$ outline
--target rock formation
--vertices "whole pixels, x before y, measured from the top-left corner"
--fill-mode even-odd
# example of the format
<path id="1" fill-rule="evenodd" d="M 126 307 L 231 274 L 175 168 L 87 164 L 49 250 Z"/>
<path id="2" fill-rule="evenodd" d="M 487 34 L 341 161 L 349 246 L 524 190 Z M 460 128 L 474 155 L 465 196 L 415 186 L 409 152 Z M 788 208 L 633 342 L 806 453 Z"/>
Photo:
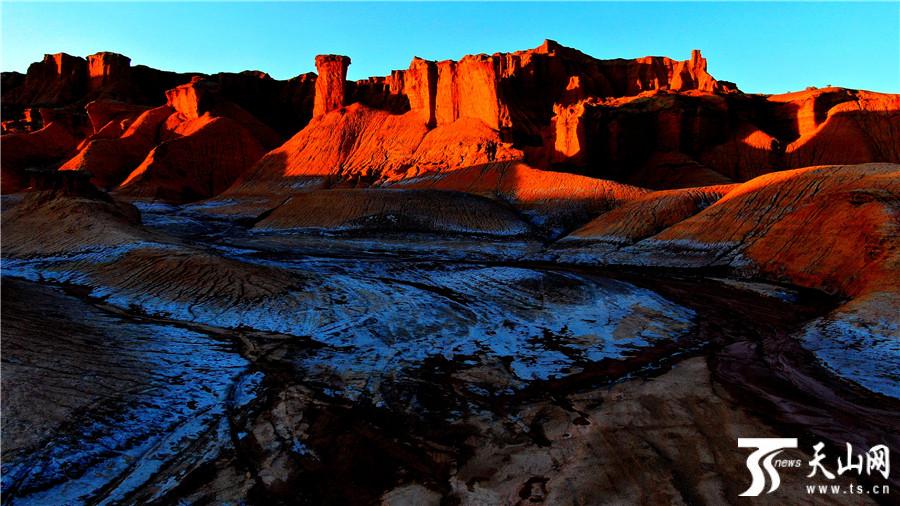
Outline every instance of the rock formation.
<path id="1" fill-rule="evenodd" d="M 619 183 L 570 174 L 540 170 L 519 162 L 497 162 L 446 172 L 426 175 L 393 183 L 391 186 L 406 188 L 421 188 L 462 191 L 481 195 L 511 204 L 527 218 L 536 229 L 551 237 L 557 237 L 598 215 L 644 195 L 647 190 Z"/>
<path id="2" fill-rule="evenodd" d="M 112 122 L 121 124 L 123 120 L 132 119 L 144 111 L 148 109 L 147 107 L 109 100 L 98 100 L 88 103 L 85 107 L 86 113 L 93 129 L 93 133 L 97 134 Z"/>
<path id="3" fill-rule="evenodd" d="M 396 232 L 459 234 L 495 236 L 522 236 L 530 233 L 530 227 L 510 209 L 489 199 L 465 193 L 450 191 L 382 189 L 343 189 L 306 192 L 293 197 L 275 209 L 253 227 L 257 230 L 292 230 L 296 231 L 373 233 Z"/>
<path id="4" fill-rule="evenodd" d="M 231 192 L 247 194 L 281 193 L 299 185 L 314 185 L 320 187 L 369 185 L 378 181 L 397 180 L 427 172 L 444 170 L 521 157 L 520 153 L 501 141 L 496 132 L 477 120 L 461 119 L 456 123 L 429 130 L 414 112 L 399 115 L 355 104 L 346 109 L 315 117 L 309 125 L 281 146 L 270 152 L 245 174 Z"/>
<path id="5" fill-rule="evenodd" d="M 200 77 L 195 77 L 191 82 L 166 91 L 166 101 L 168 105 L 187 119 L 197 119 L 210 108 L 211 83 Z"/>
<path id="6" fill-rule="evenodd" d="M 318 55 L 315 60 L 315 64 L 318 74 L 315 86 L 315 96 L 313 116 L 318 116 L 340 108 L 345 105 L 346 79 L 347 69 L 351 62 L 349 57 L 337 55 Z"/>
<path id="7" fill-rule="evenodd" d="M 577 261 L 696 269 L 702 271 L 714 268 L 725 269 L 735 275 L 806 287 L 851 299 L 826 316 L 809 323 L 800 338 L 808 349 L 814 350 L 826 366 L 838 372 L 842 369 L 861 370 L 854 380 L 888 395 L 897 395 L 896 383 L 869 365 L 883 356 L 896 356 L 897 326 L 889 315 L 896 304 L 900 257 L 897 241 L 900 231 L 896 217 L 900 207 L 900 164 L 864 164 L 844 166 L 818 166 L 768 174 L 736 186 L 653 193 L 599 217 L 558 244 L 562 257 Z"/>
<path id="8" fill-rule="evenodd" d="M 27 73 L 21 80 L 7 78 L 2 91 L 3 121 L 22 121 L 21 129 L 37 129 L 42 125 L 34 117 L 29 121 L 24 121 L 25 111 L 38 107 L 59 109 L 59 114 L 70 116 L 84 115 L 84 105 L 93 100 L 102 99 L 149 106 L 160 104 L 164 98 L 163 91 L 190 79 L 190 75 L 161 71 L 142 66 L 132 67 L 128 57 L 110 52 L 100 52 L 84 58 L 71 56 L 64 53 L 45 55 L 43 61 L 32 64 Z M 12 77 L 8 72 L 3 75 Z"/>
<path id="9" fill-rule="evenodd" d="M 669 227 L 687 219 L 713 204 L 740 185 L 727 185 L 652 192 L 630 200 L 610 211 L 603 214 L 564 238 L 559 244 L 589 242 L 598 248 L 605 242 L 613 250 L 655 235 Z"/>
<path id="10" fill-rule="evenodd" d="M 848 296 L 858 296 L 882 280 L 892 278 L 888 271 L 897 268 L 897 249 L 893 246 L 896 223 L 889 217 L 895 212 L 900 192 L 900 164 L 863 164 L 846 166 L 820 166 L 771 173 L 742 184 L 649 193 L 597 218 L 568 237 L 564 242 L 577 243 L 607 242 L 619 246 L 614 253 L 605 249 L 598 255 L 605 261 L 674 266 L 728 266 L 750 275 L 761 275 L 771 279 Z"/>
<path id="11" fill-rule="evenodd" d="M 312 73 L 305 73 L 284 81 L 275 80 L 265 73 L 254 71 L 247 71 L 239 73 L 221 73 L 210 76 L 206 79 L 217 82 L 222 99 L 238 105 L 277 132 L 283 140 L 293 135 L 309 122 L 312 116 L 314 102 L 316 75 Z"/>
<path id="12" fill-rule="evenodd" d="M 110 138 L 100 132 L 85 140 L 79 152 L 61 165 L 60 170 L 85 170 L 93 174 L 93 182 L 103 189 L 111 189 L 118 185 L 146 156 L 160 140 L 160 128 L 173 111 L 171 107 L 165 105 L 142 112 L 119 136 Z"/>
<path id="13" fill-rule="evenodd" d="M 785 153 L 787 167 L 800 167 L 823 164 L 857 164 L 873 161 L 896 162 L 900 157 L 900 144 L 896 137 L 896 126 L 900 120 L 900 96 L 862 91 L 838 90 L 823 90 L 811 97 L 806 96 L 799 99 L 801 103 L 797 119 L 799 137 L 787 146 Z M 771 97 L 769 101 L 784 100 L 783 96 Z"/>
<path id="14" fill-rule="evenodd" d="M 747 180 L 762 173 L 814 163 L 842 163 L 868 161 L 896 161 L 898 140 L 887 125 L 896 118 L 898 107 L 892 97 L 846 90 L 818 93 L 827 97 L 812 101 L 818 105 L 797 105 L 793 101 L 806 101 L 803 95 L 770 98 L 740 94 L 732 85 L 720 83 L 708 74 L 705 60 L 697 50 L 685 62 L 653 57 L 630 60 L 597 60 L 549 41 L 533 50 L 504 54 L 467 56 L 459 61 L 432 62 L 415 57 L 407 70 L 333 89 L 351 90 L 347 100 L 403 118 L 415 117 L 427 129 L 442 128 L 460 131 L 478 122 L 496 133 L 492 144 L 499 142 L 521 151 L 517 158 L 537 168 L 572 172 L 659 189 L 721 184 Z M 355 144 L 352 150 L 372 150 L 383 154 L 370 158 L 371 164 L 345 166 L 343 157 L 324 158 L 317 153 L 349 145 L 333 119 L 312 123 L 256 169 L 277 166 L 283 175 L 293 177 L 303 173 L 337 180 L 361 172 L 368 184 L 418 176 L 432 165 L 434 171 L 452 170 L 473 162 L 463 155 L 457 163 L 448 163 L 451 144 L 445 144 L 437 158 L 418 156 L 408 160 L 409 147 L 396 150 L 389 143 L 402 142 L 404 132 L 419 132 L 410 138 L 417 139 L 423 131 L 409 120 L 362 127 L 357 120 L 350 120 L 355 131 L 390 130 L 397 136 L 369 134 L 364 149 Z M 803 119 L 806 136 L 828 136 L 835 130 L 856 138 L 848 149 L 815 149 L 790 123 L 809 116 L 810 107 L 818 107 L 819 122 L 812 132 Z M 853 130 L 860 121 L 839 119 L 848 115 L 841 110 L 854 101 L 873 131 L 886 133 L 866 140 Z M 287 154 L 300 139 L 316 139 L 311 159 Z M 243 180 L 249 184 L 257 176 L 270 181 L 277 170 L 254 170 Z M 337 69 L 331 73 L 342 76 L 343 64 L 327 63 Z M 830 109 L 835 119 L 826 121 Z"/>
<path id="15" fill-rule="evenodd" d="M 266 152 L 262 145 L 249 130 L 236 121 L 226 117 L 203 117 L 192 122 L 190 133 L 163 142 L 152 149 L 138 167 L 133 170 L 119 186 L 119 192 L 133 196 L 177 202 L 193 201 L 217 195 L 223 191 Z"/>
<path id="16" fill-rule="evenodd" d="M 38 255 L 48 255 L 82 250 L 87 248 L 117 246 L 136 242 L 152 237 L 140 227 L 140 214 L 134 206 L 111 199 L 105 194 L 100 194 L 90 191 L 72 191 L 71 187 L 55 184 L 27 194 L 22 201 L 10 210 L 4 210 L 2 218 L 2 227 L 4 231 L 4 254 L 21 256 Z"/>
<path id="17" fill-rule="evenodd" d="M 534 134 L 532 122 L 547 123 L 555 104 L 569 105 L 575 96 L 631 96 L 650 90 L 721 92 L 734 88 L 719 83 L 706 72 L 706 60 L 695 50 L 690 60 L 680 62 L 661 57 L 649 57 L 632 60 L 598 60 L 547 39 L 542 45 L 532 50 L 488 55 L 469 55 L 458 61 L 450 60 L 435 62 L 414 58 L 408 70 L 395 72 L 390 76 L 392 92 L 407 95 L 411 110 L 417 110 L 427 125 L 448 124 L 462 117 L 479 119 L 493 129 L 512 130 L 519 134 Z"/>
<path id="18" fill-rule="evenodd" d="M 46 55 L 43 61 L 33 64 L 26 75 L 13 72 L 3 72 L 2 99 L 4 131 L 25 131 L 39 129 L 42 125 L 39 117 L 26 118 L 28 109 L 57 108 L 69 115 L 84 115 L 83 106 L 93 100 L 108 100 L 143 106 L 157 106 L 166 102 L 165 91 L 189 82 L 195 77 L 204 77 L 211 82 L 215 82 L 226 99 L 246 109 L 286 137 L 293 134 L 307 122 L 312 114 L 315 74 L 303 74 L 285 81 L 278 81 L 261 72 L 223 73 L 207 76 L 196 73 L 181 74 L 153 69 L 142 65 L 132 66 L 129 57 L 109 52 L 101 52 L 89 56 L 85 59 L 64 54 Z"/>
<path id="19" fill-rule="evenodd" d="M 681 257 L 717 264 L 731 264 L 737 268 L 754 270 L 778 280 L 849 296 L 858 296 L 879 280 L 892 279 L 888 271 L 897 268 L 897 250 L 891 238 L 896 234 L 897 223 L 889 218 L 896 210 L 900 188 L 900 166 L 893 164 L 866 164 L 851 166 L 832 166 L 812 167 L 768 174 L 738 186 L 702 212 L 667 228 L 636 247 L 649 253 L 658 247 L 661 252 L 669 245 L 673 245 Z M 753 216 L 754 220 L 744 220 L 742 216 Z"/>
<path id="20" fill-rule="evenodd" d="M 130 58 L 116 53 L 104 52 L 100 52 L 87 57 L 88 82 L 90 91 L 98 90 L 107 85 L 127 79 L 127 75 L 131 67 Z"/>
<path id="21" fill-rule="evenodd" d="M 161 198 L 180 201 L 210 197 L 221 192 L 270 148 L 279 143 L 278 134 L 240 107 L 226 100 L 220 83 L 196 76 L 192 81 L 167 91 L 167 104 L 147 111 L 136 118 L 130 117 L 141 109 L 126 104 L 92 101 L 87 108 L 92 121 L 98 125 L 110 115 L 126 118 L 97 131 L 83 143 L 78 154 L 61 165 L 61 170 L 86 170 L 94 174 L 94 181 L 100 188 L 111 189 L 121 185 L 124 192 L 149 198 Z"/>
<path id="22" fill-rule="evenodd" d="M 3 193 L 11 193 L 20 191 L 26 187 L 27 181 L 26 169 L 33 168 L 43 168 L 72 153 L 77 146 L 79 141 L 67 128 L 55 122 L 48 124 L 40 130 L 24 133 L 12 133 L 0 136 L 0 150 L 3 154 L 0 158 L 0 176 Z"/>
<path id="23" fill-rule="evenodd" d="M 41 62 L 36 62 L 29 66 L 22 87 L 15 96 L 18 102 L 45 105 L 61 105 L 75 100 L 80 94 L 84 93 L 88 82 L 88 74 L 85 59 L 64 53 L 46 54 Z M 4 102 L 10 100 L 4 95 Z"/>
<path id="24" fill-rule="evenodd" d="M 315 62 L 319 75 L 305 74 L 280 82 L 261 72 L 211 75 L 177 75 L 131 65 L 128 58 L 112 53 L 98 53 L 85 60 L 60 53 L 33 65 L 27 76 L 5 75 L 4 106 L 21 107 L 21 119 L 4 120 L 5 130 L 41 125 L 38 117 L 64 125 L 73 137 L 83 138 L 78 156 L 70 160 L 46 158 L 44 162 L 91 171 L 103 188 L 113 188 L 135 169 L 152 148 L 192 128 L 178 125 L 207 115 L 234 119 L 270 152 L 239 178 L 233 192 L 245 194 L 290 193 L 294 189 L 377 185 L 499 161 L 519 161 L 538 169 L 579 174 L 654 189 L 680 188 L 741 182 L 769 172 L 817 164 L 900 161 L 900 142 L 894 127 L 900 113 L 898 96 L 835 88 L 771 96 L 742 94 L 734 85 L 713 79 L 699 50 L 682 62 L 663 57 L 599 60 L 549 40 L 529 51 L 464 56 L 461 60 L 430 61 L 414 57 L 407 69 L 354 82 L 345 80 L 350 57 L 320 54 Z M 141 143 L 127 142 L 121 155 L 114 154 L 142 107 L 162 105 L 146 98 L 158 92 L 175 113 Z M 205 188 L 228 188 L 236 168 L 219 170 L 226 180 Z M 160 83 L 176 83 L 159 91 Z"/>
<path id="25" fill-rule="evenodd" d="M 400 504 L 737 503 L 750 478 L 737 437 L 799 435 L 804 447 L 784 451 L 783 457 L 809 462 L 808 442 L 824 441 L 830 454 L 882 444 L 900 448 L 897 306 L 900 274 L 900 96 L 834 88 L 771 96 L 750 95 L 712 77 L 699 50 L 682 62 L 662 57 L 602 61 L 548 40 L 536 49 L 434 62 L 415 57 L 407 69 L 348 83 L 347 56 L 317 57 L 317 71 L 282 82 L 258 71 L 209 75 L 173 74 L 138 66 L 113 53 L 48 56 L 24 74 L 4 74 L 2 155 L 3 307 L 3 495 L 9 503 L 285 503 Z M 821 498 L 802 492 L 806 474 L 783 469 L 783 484 L 770 503 L 813 504 Z M 835 479 L 836 486 L 881 484 L 874 472 Z M 871 499 L 836 495 L 835 504 Z"/>

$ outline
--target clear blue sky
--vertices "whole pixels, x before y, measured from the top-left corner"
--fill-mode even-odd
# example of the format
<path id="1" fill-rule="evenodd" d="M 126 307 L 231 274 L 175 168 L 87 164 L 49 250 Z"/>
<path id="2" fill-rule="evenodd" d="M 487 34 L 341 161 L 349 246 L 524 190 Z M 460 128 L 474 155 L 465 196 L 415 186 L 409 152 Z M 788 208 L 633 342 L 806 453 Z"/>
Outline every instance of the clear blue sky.
<path id="1" fill-rule="evenodd" d="M 679 59 L 688 59 L 691 48 L 700 48 L 709 61 L 710 72 L 719 79 L 734 81 L 746 92 L 781 92 L 828 84 L 889 92 L 900 92 L 900 3 L 529 3 L 141 3 L 51 4 L 2 2 L 2 69 L 23 71 L 43 54 L 62 51 L 82 56 L 105 49 L 131 56 L 133 63 L 179 71 L 213 72 L 258 69 L 282 80 L 314 69 L 313 60 L 316 53 L 344 53 L 354 60 L 349 72 L 351 79 L 387 74 L 391 69 L 406 68 L 414 55 L 432 59 L 457 58 L 465 54 L 534 48 L 547 37 L 600 58 L 664 55 Z"/>

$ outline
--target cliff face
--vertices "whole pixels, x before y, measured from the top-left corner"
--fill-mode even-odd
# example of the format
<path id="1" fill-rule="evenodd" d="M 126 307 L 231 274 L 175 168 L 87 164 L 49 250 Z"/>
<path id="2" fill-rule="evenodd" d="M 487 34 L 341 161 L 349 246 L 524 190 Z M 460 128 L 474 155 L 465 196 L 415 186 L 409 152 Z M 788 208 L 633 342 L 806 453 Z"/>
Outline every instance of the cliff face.
<path id="1" fill-rule="evenodd" d="M 406 96 L 410 109 L 417 112 L 427 125 L 434 126 L 451 123 L 460 118 L 479 119 L 492 128 L 522 135 L 537 134 L 534 127 L 549 123 L 555 104 L 567 105 L 580 97 L 591 96 L 608 97 L 631 96 L 647 91 L 668 90 L 679 92 L 694 90 L 711 93 L 735 90 L 734 86 L 716 81 L 706 70 L 707 65 L 699 50 L 693 51 L 690 60 L 677 61 L 664 57 L 648 57 L 631 60 L 599 60 L 547 39 L 542 45 L 532 50 L 488 55 L 468 55 L 458 61 L 448 60 L 437 62 L 414 58 L 407 70 L 397 71 L 384 78 L 391 93 Z M 365 88 L 367 83 L 361 82 L 358 86 Z"/>
<path id="2" fill-rule="evenodd" d="M 220 193 L 262 156 L 266 150 L 278 145 L 280 138 L 276 132 L 239 106 L 227 100 L 218 82 L 197 77 L 190 82 L 166 91 L 167 105 L 145 111 L 131 109 L 118 103 L 93 102 L 88 105 L 88 111 L 98 124 L 115 111 L 119 113 L 80 145 L 78 154 L 62 164 L 61 170 L 83 170 L 91 173 L 94 183 L 101 188 L 148 198 L 159 198 L 177 202 L 206 198 Z"/>
<path id="3" fill-rule="evenodd" d="M 87 57 L 87 69 L 88 73 L 89 89 L 96 90 L 101 88 L 106 85 L 127 79 L 129 73 L 131 68 L 130 58 L 116 53 L 104 52 L 100 52 Z"/>
<path id="4" fill-rule="evenodd" d="M 3 72 L 2 95 L 3 132 L 35 131 L 45 125 L 39 111 L 52 111 L 58 117 L 65 117 L 68 123 L 85 123 L 85 105 L 96 100 L 114 101 L 143 106 L 158 106 L 167 102 L 169 91 L 196 78 L 203 78 L 218 85 L 222 94 L 249 111 L 285 137 L 294 133 L 308 122 L 312 114 L 315 74 L 303 74 L 285 81 L 278 81 L 261 72 L 221 73 L 210 76 L 197 73 L 177 73 L 159 70 L 140 65 L 132 67 L 130 58 L 113 52 L 101 52 L 82 58 L 62 53 L 45 56 L 42 61 L 32 64 L 25 75 L 12 72 Z"/>
<path id="5" fill-rule="evenodd" d="M 599 60 L 549 40 L 535 49 L 517 52 L 467 56 L 458 61 L 430 61 L 415 57 L 407 70 L 393 71 L 390 75 L 349 83 L 343 81 L 349 59 L 328 55 L 316 61 L 331 84 L 317 86 L 317 104 L 317 116 L 353 103 L 404 117 L 404 128 L 416 130 L 412 117 L 427 129 L 446 128 L 461 132 L 477 122 L 494 132 L 488 145 L 500 143 L 521 152 L 519 159 L 535 167 L 622 181 L 645 187 L 664 189 L 745 181 L 761 174 L 818 163 L 897 162 L 899 140 L 890 125 L 900 109 L 894 96 L 840 89 L 826 89 L 772 97 L 742 94 L 733 84 L 713 79 L 699 50 L 681 62 L 664 57 Z M 374 182 L 465 167 L 462 163 L 446 163 L 454 149 L 450 144 L 437 160 L 417 159 L 411 171 L 407 154 L 387 155 L 362 171 Z M 306 139 L 318 139 L 306 149 L 328 151 L 327 143 L 342 144 L 340 131 L 303 134 Z M 285 156 L 279 169 L 285 176 L 310 170 L 299 157 Z M 315 163 L 315 173 L 339 178 L 356 174 L 355 169 L 337 164 L 327 168 Z M 359 131 L 381 127 L 357 124 Z M 369 145 L 361 149 L 381 150 L 378 145 Z M 370 138 L 393 138 L 373 133 Z"/>
<path id="6" fill-rule="evenodd" d="M 129 57 L 110 52 L 100 52 L 84 58 L 72 56 L 64 53 L 45 55 L 43 60 L 32 64 L 23 78 L 17 80 L 12 73 L 4 73 L 4 84 L 2 92 L 2 108 L 4 129 L 35 130 L 44 125 L 37 116 L 32 113 L 40 108 L 57 110 L 57 114 L 71 117 L 84 115 L 83 107 L 88 102 L 99 99 L 115 100 L 134 104 L 157 105 L 162 102 L 165 90 L 190 80 L 190 75 L 157 70 L 142 66 L 132 67 Z"/>
<path id="7" fill-rule="evenodd" d="M 306 183 L 322 186 L 370 186 L 494 162 L 521 161 L 534 168 L 610 179 L 647 188 L 661 189 L 741 182 L 769 172 L 811 165 L 900 161 L 900 139 L 894 126 L 900 118 L 900 100 L 898 96 L 835 88 L 771 96 L 742 94 L 733 84 L 712 78 L 699 50 L 680 61 L 664 57 L 600 60 L 548 40 L 534 49 L 509 53 L 470 55 L 457 60 L 431 61 L 414 57 L 407 69 L 358 81 L 346 81 L 350 57 L 320 54 L 315 61 L 318 74 L 306 74 L 281 82 L 259 71 L 207 75 L 169 73 L 130 64 L 129 58 L 113 53 L 98 53 L 83 59 L 63 54 L 51 55 L 31 66 L 27 75 L 3 74 L 4 131 L 34 131 L 51 121 L 76 139 L 77 148 L 64 153 L 58 145 L 40 157 L 13 154 L 3 166 L 7 176 L 35 164 L 89 170 L 104 188 L 115 188 L 157 146 L 204 116 L 232 118 L 270 153 L 239 179 L 240 192 L 282 192 Z M 140 143 L 130 129 L 143 110 L 165 105 L 160 131 L 144 121 Z M 3 191 L 16 191 L 20 187 L 10 183 Z"/>
<path id="8" fill-rule="evenodd" d="M 51 105 L 61 104 L 73 100 L 86 89 L 88 75 L 86 61 L 82 58 L 69 55 L 64 52 L 51 55 L 45 55 L 41 62 L 36 62 L 30 65 L 26 74 L 21 93 L 18 97 L 19 102 L 24 102 Z M 9 100 L 4 96 L 4 103 Z"/>
<path id="9" fill-rule="evenodd" d="M 688 61 L 677 61 L 662 57 L 650 57 L 633 60 L 598 60 L 548 40 L 536 49 L 511 53 L 467 56 L 458 61 L 431 61 L 414 57 L 408 69 L 352 83 L 345 82 L 350 58 L 334 55 L 321 55 L 316 58 L 317 75 L 313 117 L 339 114 L 332 118 L 314 121 L 248 173 L 246 180 L 261 182 L 301 176 L 329 177 L 329 184 L 390 181 L 482 163 L 519 159 L 547 169 L 552 164 L 582 165 L 595 161 L 588 156 L 589 133 L 582 118 L 585 97 L 619 97 L 659 91 L 716 93 L 734 91 L 733 87 L 719 83 L 706 72 L 706 62 L 697 50 Z M 359 104 L 351 111 L 341 108 L 353 103 Z"/>

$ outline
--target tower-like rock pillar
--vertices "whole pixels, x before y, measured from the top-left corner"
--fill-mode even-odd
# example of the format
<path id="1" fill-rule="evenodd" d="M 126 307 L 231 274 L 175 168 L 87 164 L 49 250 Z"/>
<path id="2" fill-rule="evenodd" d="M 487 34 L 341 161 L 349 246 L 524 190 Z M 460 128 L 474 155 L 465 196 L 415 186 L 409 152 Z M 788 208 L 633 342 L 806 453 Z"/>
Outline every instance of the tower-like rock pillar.
<path id="1" fill-rule="evenodd" d="M 350 57 L 339 55 L 317 55 L 315 61 L 318 75 L 315 84 L 315 92 L 313 116 L 318 116 L 345 106 L 346 80 L 347 69 L 351 62 Z"/>
<path id="2" fill-rule="evenodd" d="M 434 62 L 415 57 L 412 61 L 409 68 L 403 75 L 403 91 L 408 97 L 411 109 L 419 112 L 423 120 L 428 127 L 436 127 L 436 103 L 438 72 Z"/>

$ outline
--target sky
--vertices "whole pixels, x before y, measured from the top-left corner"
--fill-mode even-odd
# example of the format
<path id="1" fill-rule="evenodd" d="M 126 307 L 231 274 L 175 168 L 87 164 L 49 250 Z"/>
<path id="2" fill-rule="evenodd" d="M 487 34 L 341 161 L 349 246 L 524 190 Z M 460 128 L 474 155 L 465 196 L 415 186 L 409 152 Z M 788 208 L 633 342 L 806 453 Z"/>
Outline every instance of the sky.
<path id="1" fill-rule="evenodd" d="M 739 3 L 735 2 L 637 3 L 474 3 L 214 3 L 16 3 L 0 2 L 1 23 L 0 69 L 23 72 L 46 53 L 65 52 L 82 57 L 100 51 L 113 51 L 132 57 L 132 63 L 168 70 L 212 73 L 222 71 L 261 70 L 280 80 L 314 70 L 314 55 L 326 53 L 346 54 L 353 59 L 347 77 L 358 79 L 408 67 L 413 56 L 439 60 L 473 54 L 534 48 L 549 38 L 598 58 L 630 58 L 658 54 L 678 59 L 689 59 L 691 49 L 701 48 L 714 78 L 736 82 L 744 92 L 776 93 L 830 85 L 900 93 L 900 2 L 862 3 Z"/>

